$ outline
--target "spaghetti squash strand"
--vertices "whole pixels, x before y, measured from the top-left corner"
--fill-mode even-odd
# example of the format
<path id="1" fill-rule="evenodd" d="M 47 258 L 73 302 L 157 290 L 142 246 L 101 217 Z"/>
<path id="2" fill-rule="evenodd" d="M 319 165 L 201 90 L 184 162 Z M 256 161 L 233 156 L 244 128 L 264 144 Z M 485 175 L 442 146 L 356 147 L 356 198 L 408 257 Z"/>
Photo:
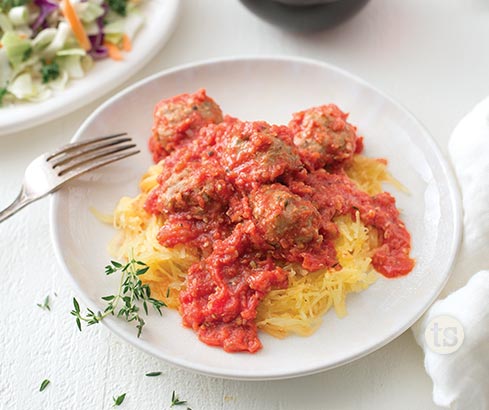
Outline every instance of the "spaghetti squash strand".
<path id="1" fill-rule="evenodd" d="M 377 231 L 366 227 L 357 215 L 356 221 L 349 216 L 336 217 L 334 221 L 339 230 L 339 235 L 334 244 L 341 270 L 323 269 L 310 273 L 298 264 L 287 264 L 282 267 L 287 271 L 289 286 L 285 289 L 271 290 L 261 302 L 258 308 L 256 322 L 259 328 L 276 337 L 282 338 L 292 333 L 304 336 L 310 335 L 321 325 L 323 315 L 332 307 L 340 318 L 346 315 L 346 298 L 348 294 L 363 291 L 376 281 L 378 274 L 372 269 L 371 262 L 372 249 L 378 247 Z M 189 267 L 200 259 L 198 254 L 191 248 L 180 246 L 173 248 L 166 248 L 157 241 L 156 236 L 164 221 L 161 216 L 150 215 L 143 209 L 148 193 L 158 184 L 157 178 L 161 171 L 161 165 L 151 166 L 140 182 L 141 193 L 134 198 L 122 197 L 115 210 L 113 223 L 119 232 L 110 245 L 110 254 L 119 259 L 126 259 L 132 252 L 137 259 L 144 260 L 150 269 L 142 278 L 144 282 L 149 284 L 153 293 L 170 307 L 177 309 L 179 305 L 179 293 L 185 286 L 185 281 Z M 382 182 L 398 183 L 387 173 L 385 163 L 374 159 L 356 156 L 346 173 L 364 190 L 372 194 L 380 191 Z"/>

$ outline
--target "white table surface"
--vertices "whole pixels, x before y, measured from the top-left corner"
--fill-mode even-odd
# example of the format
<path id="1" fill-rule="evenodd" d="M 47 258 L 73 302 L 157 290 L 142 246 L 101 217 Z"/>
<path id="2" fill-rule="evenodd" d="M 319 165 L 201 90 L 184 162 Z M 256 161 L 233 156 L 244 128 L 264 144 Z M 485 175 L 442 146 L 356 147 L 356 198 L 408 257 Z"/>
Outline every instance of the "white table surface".
<path id="1" fill-rule="evenodd" d="M 167 409 L 173 389 L 194 409 L 284 409 L 415 409 L 426 410 L 438 408 L 431 401 L 432 383 L 423 370 L 423 356 L 409 331 L 375 353 L 343 367 L 312 376 L 291 380 L 263 382 L 246 382 L 215 379 L 174 368 L 124 343 L 102 326 L 95 326 L 79 333 L 69 312 L 73 293 L 66 279 L 56 264 L 49 236 L 48 201 L 44 200 L 32 205 L 0 226 L 0 259 L 3 270 L 0 288 L 0 409 L 62 410 L 67 409 L 110 409 L 113 395 L 128 393 L 122 409 Z M 286 32 L 256 18 L 237 0 L 183 0 L 183 10 L 180 23 L 168 44 L 148 66 L 131 79 L 126 85 L 162 69 L 198 60 L 232 55 L 277 54 L 310 57 L 336 64 L 362 77 L 398 99 L 425 124 L 446 154 L 448 135 L 462 115 L 489 93 L 489 3 L 485 0 L 371 0 L 360 13 L 340 26 L 315 34 L 297 34 Z M 106 97 L 61 119 L 25 132 L 0 137 L 0 207 L 9 203 L 17 193 L 25 167 L 31 159 L 66 142 L 82 122 Z M 36 306 L 47 294 L 51 295 L 52 312 L 42 311 Z M 52 382 L 44 392 L 39 392 L 39 385 L 46 377 Z M 145 372 L 162 370 L 162 377 L 149 378 L 144 376 Z"/>

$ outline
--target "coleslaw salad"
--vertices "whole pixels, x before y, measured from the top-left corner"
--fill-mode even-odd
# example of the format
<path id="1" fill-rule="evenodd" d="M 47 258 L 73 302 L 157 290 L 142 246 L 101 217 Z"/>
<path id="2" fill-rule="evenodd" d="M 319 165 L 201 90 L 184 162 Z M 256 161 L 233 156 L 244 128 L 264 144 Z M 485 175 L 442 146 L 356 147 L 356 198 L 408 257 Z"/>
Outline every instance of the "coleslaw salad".
<path id="1" fill-rule="evenodd" d="M 55 92 L 64 89 L 70 80 L 82 78 L 97 60 L 108 58 L 119 60 L 123 59 L 123 53 L 131 50 L 133 39 L 144 22 L 144 18 L 138 8 L 139 0 L 0 0 L 0 106 L 25 101 L 41 101 L 47 99 Z"/>

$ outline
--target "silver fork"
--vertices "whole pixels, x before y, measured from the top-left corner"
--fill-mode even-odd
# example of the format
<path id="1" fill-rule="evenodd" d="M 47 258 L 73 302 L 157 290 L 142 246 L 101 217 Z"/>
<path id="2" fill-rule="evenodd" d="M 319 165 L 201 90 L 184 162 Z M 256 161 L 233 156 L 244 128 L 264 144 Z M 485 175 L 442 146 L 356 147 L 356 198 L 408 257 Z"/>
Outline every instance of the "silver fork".
<path id="1" fill-rule="evenodd" d="M 125 132 L 87 140 L 66 145 L 50 153 L 43 154 L 31 162 L 26 169 L 22 186 L 19 194 L 12 204 L 0 212 L 0 223 L 27 205 L 55 191 L 68 181 L 82 174 L 136 154 L 140 152 Z"/>

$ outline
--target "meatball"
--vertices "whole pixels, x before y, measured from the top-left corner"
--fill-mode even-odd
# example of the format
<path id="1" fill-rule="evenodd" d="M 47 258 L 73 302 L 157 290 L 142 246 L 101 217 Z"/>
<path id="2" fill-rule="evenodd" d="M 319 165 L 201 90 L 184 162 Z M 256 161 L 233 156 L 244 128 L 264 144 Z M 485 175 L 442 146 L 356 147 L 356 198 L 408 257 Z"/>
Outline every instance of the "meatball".
<path id="1" fill-rule="evenodd" d="M 330 104 L 312 108 L 294 114 L 289 126 L 294 136 L 294 144 L 299 148 L 299 152 L 304 163 L 311 169 L 318 169 L 325 166 L 346 161 L 352 157 L 356 150 L 357 138 L 355 127 L 350 124 L 346 121 L 348 114 L 343 113 L 335 104 Z"/>
<path id="2" fill-rule="evenodd" d="M 266 122 L 243 122 L 233 119 L 222 123 L 215 127 L 216 135 L 216 149 L 221 165 L 225 168 L 229 178 L 240 188 L 250 188 L 257 184 L 274 182 L 279 177 L 284 174 L 299 171 L 303 168 L 298 152 L 292 141 L 292 136 L 287 127 L 267 124 Z"/>
<path id="3" fill-rule="evenodd" d="M 233 192 L 233 188 L 225 179 L 225 172 L 214 162 L 208 162 L 200 164 L 191 163 L 185 168 L 174 172 L 156 188 L 149 195 L 146 204 L 146 210 L 151 213 L 161 213 L 165 214 L 180 213 L 184 212 L 196 219 L 210 219 L 218 217 L 222 212 L 226 210 L 228 202 Z"/>
<path id="4" fill-rule="evenodd" d="M 318 231 L 320 226 L 320 214 L 310 201 L 304 200 L 299 196 L 292 193 L 286 186 L 279 184 L 273 184 L 271 185 L 263 185 L 251 193 L 250 198 L 250 202 L 255 223 L 260 233 L 268 244 L 285 249 L 295 247 L 301 249 L 311 242 L 316 241 L 320 238 Z"/>
<path id="5" fill-rule="evenodd" d="M 150 150 L 153 154 L 154 161 L 157 162 L 165 157 L 177 147 L 187 143 L 192 140 L 199 130 L 203 127 L 209 124 L 216 124 L 222 121 L 223 117 L 221 109 L 214 100 L 207 96 L 205 90 L 202 89 L 193 94 L 183 94 L 167 99 L 161 101 L 155 106 L 152 134 L 149 143 Z"/>

